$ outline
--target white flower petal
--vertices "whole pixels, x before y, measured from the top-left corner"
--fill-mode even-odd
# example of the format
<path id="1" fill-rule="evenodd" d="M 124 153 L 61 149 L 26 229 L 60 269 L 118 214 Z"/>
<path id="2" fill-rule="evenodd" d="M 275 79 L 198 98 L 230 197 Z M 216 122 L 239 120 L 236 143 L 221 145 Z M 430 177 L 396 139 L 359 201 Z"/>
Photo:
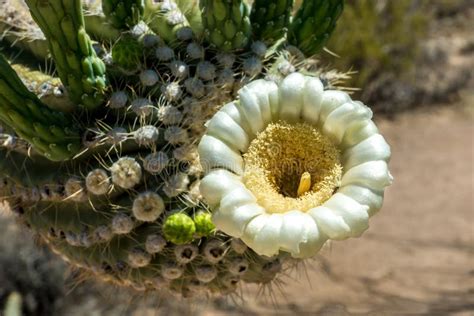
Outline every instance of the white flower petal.
<path id="1" fill-rule="evenodd" d="M 304 229 L 305 227 L 303 222 L 307 219 L 302 211 L 293 210 L 283 214 L 283 224 L 281 228 L 280 235 L 280 247 L 284 250 L 293 253 L 299 253 L 299 243 L 306 241 L 307 233 Z"/>
<path id="2" fill-rule="evenodd" d="M 283 215 L 275 213 L 270 215 L 265 224 L 259 231 L 256 235 L 251 246 L 252 249 L 259 254 L 269 256 L 269 257 L 278 254 L 280 247 L 280 232 L 282 227 L 283 221 Z"/>
<path id="3" fill-rule="evenodd" d="M 241 113 L 245 118 L 249 124 L 250 129 L 252 130 L 253 134 L 257 134 L 264 129 L 265 125 L 259 105 L 258 100 L 254 93 L 246 86 L 239 90 L 240 104 L 239 102 L 238 108 Z"/>
<path id="4" fill-rule="evenodd" d="M 326 207 L 322 206 L 317 207 L 312 209 L 308 212 L 311 217 L 315 220 L 320 230 L 326 234 L 330 239 L 336 240 L 340 240 L 345 239 L 350 237 L 351 233 L 351 229 L 341 216 L 336 214 L 330 209 Z"/>
<path id="5" fill-rule="evenodd" d="M 347 93 L 341 91 L 335 90 L 327 90 L 323 92 L 323 94 L 319 118 L 319 125 L 321 126 L 326 120 L 329 114 L 337 108 L 345 103 L 352 101 L 350 97 Z"/>
<path id="6" fill-rule="evenodd" d="M 226 195 L 222 197 L 219 209 L 221 213 L 222 212 L 230 214 L 230 213 L 234 212 L 236 208 L 244 205 L 254 203 L 257 201 L 255 196 L 247 189 L 244 186 L 240 186 L 231 191 L 229 191 Z"/>
<path id="7" fill-rule="evenodd" d="M 306 79 L 304 90 L 303 101 L 302 116 L 305 121 L 314 125 L 318 124 L 324 88 L 322 82 L 318 78 L 310 77 Z"/>
<path id="8" fill-rule="evenodd" d="M 350 197 L 356 201 L 360 204 L 365 205 L 369 207 L 368 211 L 369 217 L 373 216 L 382 206 L 384 197 L 384 191 L 375 191 L 361 186 L 355 185 L 348 185 L 341 188 L 337 191 Z"/>
<path id="9" fill-rule="evenodd" d="M 300 243 L 300 249 L 299 253 L 292 253 L 293 258 L 308 258 L 312 257 L 317 254 L 326 241 L 328 237 L 319 229 L 315 221 L 311 218 L 309 214 L 305 213 L 304 215 L 308 218 L 304 222 L 304 229 L 307 233 L 307 237 L 305 242 Z"/>
<path id="10" fill-rule="evenodd" d="M 266 213 L 257 216 L 252 219 L 247 225 L 244 231 L 244 233 L 241 237 L 242 241 L 250 247 L 253 248 L 254 242 L 254 240 L 256 236 L 265 225 L 270 215 Z"/>
<path id="11" fill-rule="evenodd" d="M 299 73 L 292 73 L 284 79 L 280 85 L 280 118 L 285 120 L 290 123 L 295 122 L 299 122 L 303 105 L 303 92 L 305 85 L 305 76 Z"/>
<path id="12" fill-rule="evenodd" d="M 345 186 L 349 184 L 358 184 L 365 187 L 375 190 L 383 190 L 387 186 L 391 185 L 393 178 L 388 170 L 387 162 L 383 161 L 370 161 L 356 166 L 346 171 L 342 178 L 341 182 L 341 186 Z"/>
<path id="13" fill-rule="evenodd" d="M 203 168 L 206 172 L 212 169 L 217 168 L 224 168 L 232 171 L 239 175 L 243 174 L 243 159 L 241 155 L 232 149 L 222 141 L 217 138 L 208 135 L 204 135 L 201 140 L 198 149 L 201 164 Z"/>
<path id="14" fill-rule="evenodd" d="M 280 108 L 280 103 L 279 90 L 278 86 L 274 83 L 272 87 L 271 85 L 268 91 L 268 95 L 270 104 L 270 108 L 272 117 L 272 121 L 276 122 L 277 121 L 279 120 Z"/>
<path id="15" fill-rule="evenodd" d="M 246 152 L 248 148 L 249 144 L 249 139 L 247 133 L 242 129 L 240 125 L 235 122 L 228 114 L 222 111 L 218 111 L 209 122 L 207 128 L 207 134 L 208 134 L 222 140 L 231 148 L 242 152 Z"/>
<path id="16" fill-rule="evenodd" d="M 352 147 L 347 149 L 343 152 L 342 159 L 343 169 L 348 170 L 355 166 L 369 161 L 382 160 L 388 162 L 390 158 L 391 154 L 390 146 L 387 143 L 382 135 L 378 134 L 374 134 Z"/>
<path id="17" fill-rule="evenodd" d="M 322 123 L 322 132 L 326 135 L 337 145 L 341 142 L 346 131 L 348 126 L 358 121 L 363 121 L 372 118 L 372 111 L 366 106 L 361 103 L 357 102 L 347 102 L 337 108 L 328 115 L 324 123 Z"/>
<path id="18" fill-rule="evenodd" d="M 244 187 L 243 183 L 242 183 L 240 178 L 234 174 L 226 170 L 222 169 L 213 170 L 209 173 L 201 180 L 199 189 L 201 194 L 205 199 L 208 204 L 212 207 L 219 205 L 222 198 L 229 192 L 239 187 Z"/>
<path id="19" fill-rule="evenodd" d="M 360 236 L 368 227 L 368 219 L 369 217 L 367 212 L 368 206 L 360 204 L 353 199 L 349 197 L 344 194 L 338 192 L 332 196 L 332 197 L 322 205 L 332 210 L 335 214 L 341 216 L 351 229 L 351 236 L 356 237 Z"/>
<path id="20" fill-rule="evenodd" d="M 278 86 L 273 82 L 261 79 L 262 80 L 257 80 L 250 83 L 247 86 L 254 94 L 257 98 L 261 113 L 264 124 L 267 125 L 272 121 L 272 112 L 270 98 L 270 94 L 278 91 Z"/>
<path id="21" fill-rule="evenodd" d="M 251 203 L 237 207 L 233 210 L 230 210 L 228 204 L 226 210 L 217 209 L 213 214 L 213 222 L 218 229 L 231 236 L 238 238 L 242 236 L 248 224 L 256 217 L 260 215 L 265 213 L 265 209 L 258 205 L 259 204 Z"/>
<path id="22" fill-rule="evenodd" d="M 372 120 L 367 120 L 362 122 L 356 122 L 347 127 L 347 129 L 345 133 L 342 141 L 339 147 L 343 149 L 350 147 L 375 134 L 379 133 L 378 129 Z"/>
<path id="23" fill-rule="evenodd" d="M 249 124 L 245 118 L 240 112 L 235 102 L 230 102 L 222 107 L 220 111 L 224 112 L 230 116 L 237 124 L 241 126 L 243 130 L 245 130 L 247 134 L 251 137 L 256 136 L 254 135 L 252 130 L 249 126 Z"/>

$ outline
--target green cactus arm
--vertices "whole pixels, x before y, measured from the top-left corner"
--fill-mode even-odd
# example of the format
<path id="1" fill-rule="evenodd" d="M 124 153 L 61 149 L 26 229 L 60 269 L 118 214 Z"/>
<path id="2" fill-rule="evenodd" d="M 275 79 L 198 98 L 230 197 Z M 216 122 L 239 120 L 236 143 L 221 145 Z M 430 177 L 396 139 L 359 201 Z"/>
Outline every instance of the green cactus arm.
<path id="1" fill-rule="evenodd" d="M 169 44 L 172 44 L 177 41 L 177 32 L 184 27 L 189 27 L 189 23 L 184 15 L 174 2 L 159 2 L 157 3 L 153 0 L 146 0 L 145 5 L 144 19 L 151 30 L 160 36 L 163 40 Z"/>
<path id="2" fill-rule="evenodd" d="M 20 136 L 32 144 L 34 148 L 51 160 L 55 161 L 66 160 L 75 155 L 80 149 L 80 140 L 79 133 L 71 127 L 71 123 L 64 113 L 57 111 L 51 109 L 44 104 L 31 92 L 26 88 L 16 73 L 4 57 L 0 55 L 0 121 L 11 127 Z"/>
<path id="3" fill-rule="evenodd" d="M 195 36 L 199 38 L 202 36 L 204 30 L 203 29 L 201 13 L 198 0 L 176 0 L 176 3 L 181 11 L 185 16 L 191 27 Z"/>
<path id="4" fill-rule="evenodd" d="M 97 14 L 87 14 L 87 12 L 84 16 L 86 32 L 95 40 L 104 41 L 116 40 L 121 34 L 121 31 L 110 24 L 105 16 Z"/>
<path id="5" fill-rule="evenodd" d="M 115 27 L 119 29 L 127 29 L 134 26 L 142 19 L 144 11 L 144 0 L 102 0 L 102 8 L 105 15 L 110 23 Z"/>
<path id="6" fill-rule="evenodd" d="M 252 31 L 250 19 L 250 10 L 248 4 L 242 0 L 201 0 L 200 4 L 202 12 L 202 22 L 205 30 L 204 34 L 208 42 L 215 46 L 219 49 L 228 52 L 245 48 L 248 44 L 252 35 Z"/>
<path id="7" fill-rule="evenodd" d="M 285 35 L 288 27 L 293 7 L 294 0 L 280 0 L 270 3 L 265 0 L 255 0 L 251 12 L 251 19 L 254 37 L 256 39 L 269 43 L 273 43 Z"/>
<path id="8" fill-rule="evenodd" d="M 75 108 L 75 104 L 68 98 L 66 91 L 63 91 L 63 86 L 59 78 L 51 76 L 38 70 L 31 69 L 31 68 L 20 63 L 10 62 L 11 65 L 14 70 L 28 89 L 36 95 L 37 95 L 40 100 L 52 109 L 67 113 L 73 112 Z"/>
<path id="9" fill-rule="evenodd" d="M 290 26 L 288 34 L 288 39 L 290 43 L 296 46 L 307 56 L 313 55 L 323 48 L 336 26 L 336 23 L 343 10 L 344 0 L 305 0 L 296 14 Z"/>
<path id="10" fill-rule="evenodd" d="M 88 110 L 95 110 L 103 103 L 106 87 L 105 66 L 103 62 L 97 57 L 92 45 L 91 41 L 84 28 L 84 19 L 82 9 L 82 5 L 80 0 L 54 0 L 50 1 L 26 0 L 27 4 L 34 19 L 41 28 L 47 39 L 50 50 L 56 65 L 59 76 L 66 87 L 72 101 Z"/>

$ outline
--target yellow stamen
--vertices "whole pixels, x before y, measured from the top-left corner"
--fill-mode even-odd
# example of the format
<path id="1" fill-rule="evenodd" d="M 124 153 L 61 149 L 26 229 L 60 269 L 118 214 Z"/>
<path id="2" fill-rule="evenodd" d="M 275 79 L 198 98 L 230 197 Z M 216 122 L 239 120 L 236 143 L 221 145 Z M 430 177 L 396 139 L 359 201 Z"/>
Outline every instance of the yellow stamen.
<path id="1" fill-rule="evenodd" d="M 303 195 L 308 192 L 311 188 L 311 174 L 307 171 L 302 174 L 297 192 L 297 196 L 299 197 Z"/>
<path id="2" fill-rule="evenodd" d="M 293 210 L 307 211 L 322 204 L 332 196 L 339 186 L 342 178 L 342 168 L 340 160 L 340 152 L 334 144 L 314 126 L 304 123 L 291 124 L 281 121 L 268 125 L 251 143 L 247 152 L 244 156 L 245 167 L 243 179 L 246 186 L 256 197 L 259 205 L 263 206 L 270 213 L 283 213 Z"/>

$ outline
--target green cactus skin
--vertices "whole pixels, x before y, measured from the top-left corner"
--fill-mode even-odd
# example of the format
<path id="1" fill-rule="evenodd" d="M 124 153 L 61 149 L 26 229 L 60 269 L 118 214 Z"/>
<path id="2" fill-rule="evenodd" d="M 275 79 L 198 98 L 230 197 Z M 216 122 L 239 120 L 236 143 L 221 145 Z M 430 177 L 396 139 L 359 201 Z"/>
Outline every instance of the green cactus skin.
<path id="1" fill-rule="evenodd" d="M 9 33 L 8 41 L 0 41 L 0 47 L 9 56 L 20 56 L 9 63 L 4 58 L 0 61 L 0 201 L 5 200 L 21 222 L 28 226 L 48 245 L 74 267 L 97 278 L 141 291 L 165 292 L 183 297 L 233 294 L 241 282 L 264 285 L 276 279 L 284 269 L 291 268 L 296 262 L 283 253 L 271 258 L 258 255 L 240 240 L 226 235 L 214 227 L 211 214 L 199 191 L 199 184 L 203 173 L 196 146 L 205 131 L 205 124 L 221 106 L 236 99 L 239 89 L 252 80 L 262 78 L 277 81 L 295 71 L 322 77 L 328 89 L 346 75 L 319 69 L 314 59 L 305 59 L 300 50 L 279 35 L 288 27 L 286 21 L 291 1 L 279 1 L 263 16 L 279 25 L 271 30 L 256 26 L 264 3 L 258 0 L 254 6 L 252 31 L 249 8 L 245 1 L 146 1 L 142 21 L 133 26 L 139 19 L 132 10 L 120 12 L 124 23 L 112 22 L 118 18 L 96 1 L 87 2 L 85 18 L 78 0 L 27 0 L 30 10 L 42 30 L 28 22 L 26 27 L 14 18 L 14 29 L 42 31 L 47 39 L 41 37 L 42 44 L 48 44 L 59 78 L 42 70 L 48 51 L 32 57 L 16 33 Z M 25 16 L 24 7 L 14 8 L 19 16 Z M 0 11 L 0 26 L 6 25 Z M 139 2 L 122 1 L 132 5 Z M 10 4 L 12 0 L 0 0 Z"/>
<path id="2" fill-rule="evenodd" d="M 203 29 L 201 13 L 198 1 L 180 0 L 176 0 L 177 5 L 180 10 L 185 16 L 196 37 L 199 38 L 202 36 L 204 29 Z"/>
<path id="3" fill-rule="evenodd" d="M 293 8 L 294 0 L 280 0 L 269 3 L 268 1 L 262 0 L 256 0 L 253 4 L 251 15 L 252 26 L 255 39 L 273 43 L 284 36 L 286 34 Z"/>
<path id="4" fill-rule="evenodd" d="M 202 15 L 202 22 L 205 29 L 205 35 L 208 41 L 220 50 L 227 52 L 237 50 L 243 49 L 249 44 L 252 32 L 249 14 L 250 10 L 245 1 L 237 0 L 206 0 L 201 1 Z"/>
<path id="5" fill-rule="evenodd" d="M 129 71 L 133 71 L 137 70 L 137 65 L 139 65 L 142 58 L 144 49 L 143 45 L 130 35 L 125 34 L 125 35 L 118 39 L 115 43 L 112 48 L 112 58 L 114 63 L 125 70 Z"/>
<path id="6" fill-rule="evenodd" d="M 108 19 L 101 15 L 89 14 L 84 15 L 85 24 L 85 28 L 88 34 L 94 39 L 104 41 L 108 40 L 113 41 L 121 35 L 121 31 L 108 23 Z"/>
<path id="7" fill-rule="evenodd" d="M 40 71 L 36 70 L 17 62 L 10 62 L 11 66 L 16 73 L 21 79 L 26 87 L 37 96 L 45 104 L 50 108 L 61 112 L 70 113 L 74 111 L 75 107 L 74 103 L 69 98 L 59 78 L 51 76 Z"/>
<path id="8" fill-rule="evenodd" d="M 24 86 L 20 79 L 4 57 L 0 54 L 0 120 L 12 127 L 19 136 L 33 144 L 36 149 L 51 160 L 59 161 L 69 159 L 78 152 L 80 148 L 78 132 L 71 128 L 71 124 L 66 116 L 61 112 L 55 111 L 49 108 Z"/>
<path id="9" fill-rule="evenodd" d="M 140 21 L 143 16 L 144 10 L 144 0 L 103 0 L 102 3 L 103 12 L 113 26 L 120 29 L 126 29 L 131 27 L 135 25 Z"/>
<path id="10" fill-rule="evenodd" d="M 288 35 L 288 39 L 290 43 L 296 46 L 307 56 L 312 56 L 321 50 L 325 45 L 336 26 L 336 23 L 343 10 L 344 0 L 305 0 L 302 4 L 291 23 Z"/>
<path id="11" fill-rule="evenodd" d="M 185 16 L 174 1 L 155 2 L 154 0 L 145 0 L 145 9 L 144 18 L 151 30 L 152 30 L 162 38 L 166 43 L 172 44 L 177 41 L 177 32 L 181 29 L 190 26 Z"/>
<path id="12" fill-rule="evenodd" d="M 80 0 L 67 0 L 46 2 L 37 0 L 28 0 L 27 4 L 35 21 L 41 28 L 47 39 L 50 50 L 55 61 L 59 76 L 69 92 L 72 100 L 83 107 L 88 110 L 93 110 L 100 106 L 103 102 L 103 98 L 106 87 L 105 66 L 103 62 L 97 57 L 90 40 L 84 28 L 84 19 L 82 11 L 82 5 Z"/>

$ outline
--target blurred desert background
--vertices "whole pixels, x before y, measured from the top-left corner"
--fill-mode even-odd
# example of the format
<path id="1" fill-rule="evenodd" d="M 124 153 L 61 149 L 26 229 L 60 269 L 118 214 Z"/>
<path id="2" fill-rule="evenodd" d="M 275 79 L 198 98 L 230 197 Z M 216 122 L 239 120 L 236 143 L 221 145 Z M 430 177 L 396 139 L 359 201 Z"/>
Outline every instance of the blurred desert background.
<path id="1" fill-rule="evenodd" d="M 322 52 L 322 63 L 329 67 L 355 71 L 347 86 L 361 88 L 353 94 L 374 109 L 376 122 L 392 148 L 390 168 L 396 181 L 387 191 L 384 207 L 371 221 L 371 227 L 361 238 L 332 243 L 320 256 L 299 269 L 285 274 L 277 285 L 263 289 L 246 286 L 234 297 L 192 301 L 150 295 L 146 297 L 89 280 L 83 282 L 77 273 L 69 270 L 65 263 L 36 241 L 32 234 L 16 224 L 14 218 L 0 214 L 0 310 L 16 301 L 21 301 L 24 315 L 326 315 L 474 315 L 474 25 L 474 2 L 470 0 L 378 0 L 347 0 L 346 9 L 327 48 L 340 57 Z"/>

